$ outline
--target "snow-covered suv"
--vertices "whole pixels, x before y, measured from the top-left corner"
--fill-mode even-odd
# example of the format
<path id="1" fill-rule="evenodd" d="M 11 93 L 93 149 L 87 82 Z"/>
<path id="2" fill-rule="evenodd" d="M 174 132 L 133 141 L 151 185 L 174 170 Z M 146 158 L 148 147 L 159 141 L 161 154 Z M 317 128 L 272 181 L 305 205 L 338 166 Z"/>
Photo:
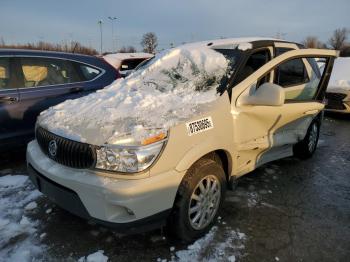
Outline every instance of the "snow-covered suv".
<path id="1" fill-rule="evenodd" d="M 255 169 L 266 162 L 293 155 L 303 158 L 309 157 L 314 153 L 318 140 L 324 96 L 334 60 L 337 55 L 336 51 L 316 49 L 303 49 L 297 44 L 274 39 L 256 38 L 218 40 L 188 44 L 159 53 L 151 61 L 128 77 L 84 98 L 67 101 L 44 112 L 38 118 L 36 129 L 36 140 L 29 143 L 27 151 L 28 168 L 32 180 L 39 190 L 62 207 L 79 216 L 126 231 L 133 231 L 168 224 L 171 231 L 184 240 L 191 240 L 205 233 L 215 221 L 227 190 L 237 178 Z M 321 75 L 314 58 L 325 58 L 326 66 Z"/>

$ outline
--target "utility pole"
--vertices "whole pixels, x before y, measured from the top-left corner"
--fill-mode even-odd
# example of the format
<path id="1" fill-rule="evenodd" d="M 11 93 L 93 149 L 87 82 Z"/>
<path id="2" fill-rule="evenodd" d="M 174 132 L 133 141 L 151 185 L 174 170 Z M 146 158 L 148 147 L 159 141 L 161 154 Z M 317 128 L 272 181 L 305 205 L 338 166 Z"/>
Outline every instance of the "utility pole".
<path id="1" fill-rule="evenodd" d="M 117 20 L 117 17 L 113 17 L 109 16 L 108 18 L 111 22 L 112 28 L 112 52 L 117 51 L 115 50 L 116 48 L 114 36 L 114 21 Z"/>
<path id="2" fill-rule="evenodd" d="M 100 20 L 98 22 L 100 30 L 100 52 L 101 56 L 103 52 L 103 41 L 102 26 L 103 22 L 104 21 Z"/>

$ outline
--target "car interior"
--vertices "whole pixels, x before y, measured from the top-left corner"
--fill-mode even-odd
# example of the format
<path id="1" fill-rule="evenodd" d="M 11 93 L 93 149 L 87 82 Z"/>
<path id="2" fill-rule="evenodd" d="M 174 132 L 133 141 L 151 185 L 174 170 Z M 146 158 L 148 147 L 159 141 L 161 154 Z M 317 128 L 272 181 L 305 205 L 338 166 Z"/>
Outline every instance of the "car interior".
<path id="1" fill-rule="evenodd" d="M 21 59 L 21 65 L 24 77 L 24 87 L 31 87 L 51 85 L 70 83 L 70 79 L 66 72 L 66 70 L 63 66 L 64 63 L 61 61 L 56 61 L 54 60 L 50 61 L 46 59 L 28 58 Z"/>
<path id="2" fill-rule="evenodd" d="M 250 55 L 243 69 L 238 77 L 238 83 L 244 80 L 245 79 L 265 64 L 270 60 L 270 53 L 268 49 L 265 49 L 258 51 Z M 259 83 L 261 84 L 267 81 L 265 78 Z"/>

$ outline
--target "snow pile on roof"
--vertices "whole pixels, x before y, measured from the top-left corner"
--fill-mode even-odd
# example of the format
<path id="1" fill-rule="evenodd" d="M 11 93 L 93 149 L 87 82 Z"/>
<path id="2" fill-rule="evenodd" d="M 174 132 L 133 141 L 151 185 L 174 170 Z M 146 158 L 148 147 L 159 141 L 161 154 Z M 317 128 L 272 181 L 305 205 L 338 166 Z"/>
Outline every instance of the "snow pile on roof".
<path id="1" fill-rule="evenodd" d="M 54 133 L 79 141 L 100 145 L 105 143 L 114 144 L 116 140 L 126 134 L 130 134 L 137 139 L 145 138 L 145 129 L 159 132 L 159 129 L 166 130 L 182 121 L 190 118 L 208 107 L 211 102 L 218 98 L 217 89 L 223 76 L 227 73 L 229 62 L 222 54 L 211 49 L 205 45 L 199 45 L 189 44 L 160 53 L 146 67 L 135 72 L 125 79 L 119 79 L 111 85 L 88 96 L 74 100 L 69 100 L 45 111 L 38 118 L 39 125 Z"/>
<path id="2" fill-rule="evenodd" d="M 335 60 L 330 80 L 328 85 L 328 89 L 340 88 L 342 89 L 349 90 L 350 92 L 350 58 L 348 58 L 340 57 Z"/>
<path id="3" fill-rule="evenodd" d="M 35 238 L 35 234 L 37 233 L 37 222 L 33 221 L 27 216 L 28 212 L 33 212 L 33 209 L 29 210 L 25 210 L 25 207 L 39 196 L 42 194 L 38 191 L 34 190 L 27 176 L 21 175 L 8 175 L 0 177 L 0 256 L 0 260 L 5 259 L 4 261 L 31 261 L 42 255 L 43 247 Z M 31 204 L 32 208 L 35 204 Z"/>

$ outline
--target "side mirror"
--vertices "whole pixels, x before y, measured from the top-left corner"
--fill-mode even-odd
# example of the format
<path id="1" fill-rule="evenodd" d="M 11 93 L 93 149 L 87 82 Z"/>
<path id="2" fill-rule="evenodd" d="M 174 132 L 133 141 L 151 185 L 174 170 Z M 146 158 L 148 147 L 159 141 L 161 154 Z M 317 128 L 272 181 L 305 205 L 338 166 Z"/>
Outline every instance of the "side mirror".
<path id="1" fill-rule="evenodd" d="M 258 89 L 254 91 L 248 93 L 250 94 L 245 97 L 243 97 L 240 103 L 242 105 L 253 105 L 274 106 L 280 106 L 284 104 L 285 98 L 285 93 L 282 87 L 278 85 L 271 83 L 263 83 Z"/>

